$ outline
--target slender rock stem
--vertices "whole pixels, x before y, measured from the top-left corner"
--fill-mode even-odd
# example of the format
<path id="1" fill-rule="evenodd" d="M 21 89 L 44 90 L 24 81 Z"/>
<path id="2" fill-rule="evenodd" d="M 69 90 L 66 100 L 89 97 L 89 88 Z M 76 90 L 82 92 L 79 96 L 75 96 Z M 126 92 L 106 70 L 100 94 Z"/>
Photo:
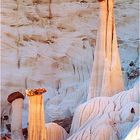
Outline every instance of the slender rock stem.
<path id="1" fill-rule="evenodd" d="M 8 99 L 8 102 L 12 104 L 12 115 L 11 119 L 12 117 L 11 126 L 12 140 L 23 140 L 24 138 L 23 139 L 22 126 L 22 113 L 23 101 L 24 97 L 23 94 L 22 94 L 19 92 L 15 92 L 9 95 L 7 101 Z"/>
<path id="2" fill-rule="evenodd" d="M 46 90 L 41 88 L 37 89 L 31 90 L 26 90 L 26 94 L 29 98 L 29 126 L 28 130 L 29 134 L 28 136 L 28 140 L 47 140 L 46 133 L 45 122 L 44 105 L 44 99 L 42 93 L 46 92 Z"/>

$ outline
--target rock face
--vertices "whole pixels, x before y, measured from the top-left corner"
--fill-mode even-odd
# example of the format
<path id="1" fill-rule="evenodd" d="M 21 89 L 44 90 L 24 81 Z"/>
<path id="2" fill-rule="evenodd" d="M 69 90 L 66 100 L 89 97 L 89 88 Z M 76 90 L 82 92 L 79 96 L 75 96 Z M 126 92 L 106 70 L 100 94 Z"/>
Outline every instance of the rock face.
<path id="1" fill-rule="evenodd" d="M 47 122 L 59 119 L 63 119 L 66 117 L 73 115 L 76 106 L 86 101 L 93 60 L 93 54 L 96 43 L 99 7 L 97 1 L 87 0 L 83 1 L 65 0 L 52 0 L 51 8 L 52 18 L 48 18 L 49 12 L 48 2 L 44 0 L 37 3 L 30 0 L 17 0 L 19 1 L 11 0 L 2 0 L 1 13 L 2 40 L 1 43 L 2 76 L 2 96 L 1 100 L 2 106 L 2 115 L 9 114 L 10 112 L 9 106 L 7 106 L 6 97 L 12 92 L 19 91 L 24 94 L 26 88 L 46 87 L 48 89 L 48 93 L 45 97 L 46 118 Z M 125 1 L 116 0 L 115 7 L 117 34 L 121 58 L 123 72 L 126 83 L 126 85 L 131 85 L 135 80 L 137 76 L 131 76 L 132 70 L 139 71 L 138 66 L 138 43 L 139 39 L 138 26 L 138 0 L 133 1 L 123 0 Z M 28 103 L 26 98 L 24 102 L 23 126 L 27 128 L 27 115 Z M 132 60 L 135 66 L 129 66 Z"/>
<path id="2" fill-rule="evenodd" d="M 94 98 L 83 104 L 78 107 L 75 112 L 74 117 L 72 124 L 71 130 L 71 134 L 72 136 L 67 140 L 88 140 L 92 139 L 97 140 L 118 140 L 123 139 L 126 137 L 127 139 L 131 139 L 132 137 L 136 140 L 136 138 L 140 138 L 139 131 L 138 129 L 140 105 L 139 99 L 140 95 L 139 90 L 139 84 L 137 84 L 134 88 L 127 91 L 121 92 L 111 97 L 98 97 Z M 131 127 L 135 124 L 134 128 Z M 138 131 L 137 133 L 135 132 Z"/>

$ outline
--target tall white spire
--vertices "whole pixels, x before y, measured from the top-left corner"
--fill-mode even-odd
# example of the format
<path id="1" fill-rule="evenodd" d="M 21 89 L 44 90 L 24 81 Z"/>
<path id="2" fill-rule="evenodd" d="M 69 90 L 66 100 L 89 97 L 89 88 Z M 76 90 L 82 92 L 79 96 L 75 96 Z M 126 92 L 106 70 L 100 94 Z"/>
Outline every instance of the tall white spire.
<path id="1" fill-rule="evenodd" d="M 94 58 L 93 67 L 92 71 L 90 84 L 89 89 L 88 99 L 90 99 L 97 96 L 111 96 L 123 90 L 124 88 L 123 78 L 122 76 L 121 65 L 120 60 L 118 47 L 116 33 L 115 25 L 114 12 L 113 5 L 114 7 L 114 0 L 100 0 L 99 5 L 100 3 L 99 23 L 99 27 L 97 37 L 97 43 L 94 54 Z"/>

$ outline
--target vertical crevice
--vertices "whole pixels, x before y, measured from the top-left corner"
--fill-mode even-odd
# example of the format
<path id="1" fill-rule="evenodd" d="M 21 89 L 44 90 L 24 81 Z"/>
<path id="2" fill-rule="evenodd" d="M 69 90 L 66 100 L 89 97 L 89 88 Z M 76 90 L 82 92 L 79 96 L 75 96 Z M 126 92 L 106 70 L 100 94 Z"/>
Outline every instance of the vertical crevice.
<path id="1" fill-rule="evenodd" d="M 75 66 L 76 65 L 72 64 L 74 72 L 75 75 Z"/>
<path id="2" fill-rule="evenodd" d="M 59 95 L 60 93 L 59 91 L 60 87 L 61 84 L 59 79 L 58 84 L 58 85 L 56 89 L 58 93 Z"/>
<path id="3" fill-rule="evenodd" d="M 52 19 L 53 15 L 52 17 L 52 11 L 51 7 L 52 3 L 52 0 L 49 0 L 48 7 L 49 14 L 48 17 L 50 19 Z"/>
<path id="4" fill-rule="evenodd" d="M 16 1 L 17 5 L 17 21 L 16 19 L 17 23 L 16 27 L 17 29 L 17 38 L 16 42 L 17 48 L 17 68 L 20 69 L 21 65 L 21 60 L 20 55 L 19 52 L 20 54 L 19 46 L 20 48 L 21 38 L 19 30 L 19 18 L 20 10 L 19 12 L 20 8 L 19 10 L 19 4 L 20 4 L 19 0 Z"/>
<path id="5" fill-rule="evenodd" d="M 26 76 L 25 81 L 25 89 L 28 89 L 28 78 Z"/>
<path id="6" fill-rule="evenodd" d="M 113 49 L 114 45 L 113 47 L 114 37 L 114 21 L 112 24 L 112 33 L 111 46 L 112 46 L 111 49 L 111 62 L 112 64 L 113 54 Z"/>
<path id="7" fill-rule="evenodd" d="M 19 70 L 21 66 L 20 63 L 20 58 L 18 56 L 17 66 Z"/>
<path id="8" fill-rule="evenodd" d="M 92 49 L 92 56 L 94 62 L 94 49 Z"/>
<path id="9" fill-rule="evenodd" d="M 78 66 L 77 69 L 79 80 L 80 82 L 80 74 Z"/>
<path id="10" fill-rule="evenodd" d="M 107 37 L 108 27 L 107 29 L 108 25 L 108 21 L 109 11 L 109 5 L 108 0 L 106 2 L 106 4 L 107 8 L 106 6 L 107 10 L 106 21 L 106 30 L 105 43 L 105 55 L 107 58 Z"/>

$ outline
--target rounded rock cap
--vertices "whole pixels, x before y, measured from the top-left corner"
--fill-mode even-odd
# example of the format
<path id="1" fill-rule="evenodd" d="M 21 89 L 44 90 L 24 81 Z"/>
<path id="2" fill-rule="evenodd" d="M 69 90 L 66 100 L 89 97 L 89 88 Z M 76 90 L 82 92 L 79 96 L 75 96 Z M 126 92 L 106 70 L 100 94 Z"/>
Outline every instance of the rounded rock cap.
<path id="1" fill-rule="evenodd" d="M 11 103 L 16 99 L 20 98 L 24 99 L 24 95 L 18 91 L 16 92 L 14 92 L 9 95 L 7 99 L 8 102 Z"/>

